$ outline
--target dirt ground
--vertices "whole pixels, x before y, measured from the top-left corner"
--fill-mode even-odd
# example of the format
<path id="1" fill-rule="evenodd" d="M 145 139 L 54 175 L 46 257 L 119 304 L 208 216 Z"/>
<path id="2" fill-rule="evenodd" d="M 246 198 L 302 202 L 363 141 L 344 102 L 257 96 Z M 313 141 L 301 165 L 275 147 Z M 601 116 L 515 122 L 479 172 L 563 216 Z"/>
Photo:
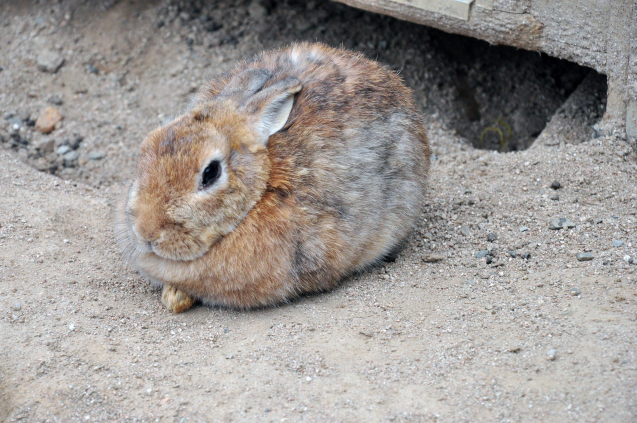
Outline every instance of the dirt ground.
<path id="1" fill-rule="evenodd" d="M 583 68 L 533 53 L 491 46 L 328 2 L 186 2 L 101 1 L 24 2 L 15 0 L 0 5 L 0 422 L 126 421 L 392 422 L 523 421 L 634 422 L 637 418 L 637 168 L 636 154 L 623 140 L 607 136 L 595 125 L 604 111 L 605 79 Z M 160 303 L 160 293 L 122 262 L 111 232 L 113 211 L 124 183 L 133 176 L 138 144 L 151 129 L 179 113 L 201 82 L 254 53 L 300 40 L 316 40 L 357 50 L 399 71 L 422 109 L 434 151 L 429 193 L 420 224 L 397 260 L 346 280 L 338 290 L 304 297 L 284 306 L 248 312 L 200 306 L 180 315 L 169 314 Z M 63 118 L 50 134 L 42 134 L 36 120 L 46 107 L 55 107 Z M 571 229 L 549 229 L 556 218 L 569 218 Z M 580 253 L 590 253 L 592 260 L 579 261 Z"/>

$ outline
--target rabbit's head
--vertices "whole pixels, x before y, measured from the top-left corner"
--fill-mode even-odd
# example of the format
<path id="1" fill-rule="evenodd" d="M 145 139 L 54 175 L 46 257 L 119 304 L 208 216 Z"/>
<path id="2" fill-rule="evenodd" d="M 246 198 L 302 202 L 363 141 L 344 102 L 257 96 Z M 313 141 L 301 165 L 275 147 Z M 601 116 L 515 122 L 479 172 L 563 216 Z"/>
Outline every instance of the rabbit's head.
<path id="1" fill-rule="evenodd" d="M 136 180 L 131 186 L 125 200 L 123 219 L 125 246 L 131 255 L 152 253 L 164 259 L 176 261 L 189 261 L 201 257 L 220 239 L 233 231 L 260 199 L 266 189 L 270 173 L 270 163 L 266 148 L 270 136 L 284 127 L 292 109 L 295 94 L 301 90 L 301 82 L 295 78 L 288 78 L 262 89 L 271 76 L 265 69 L 249 69 L 234 77 L 218 96 L 197 106 L 193 110 L 151 133 L 144 141 L 141 148 Z"/>

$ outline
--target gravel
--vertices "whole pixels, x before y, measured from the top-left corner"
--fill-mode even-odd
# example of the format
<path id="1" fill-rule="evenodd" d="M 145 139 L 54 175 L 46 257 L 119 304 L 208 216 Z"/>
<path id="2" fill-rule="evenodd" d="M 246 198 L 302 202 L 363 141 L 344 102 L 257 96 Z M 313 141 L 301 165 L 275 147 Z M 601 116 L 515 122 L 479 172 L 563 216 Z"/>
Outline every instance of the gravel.
<path id="1" fill-rule="evenodd" d="M 557 218 L 551 221 L 549 225 L 549 229 L 553 230 L 568 229 L 575 228 L 576 224 L 572 222 L 567 218 Z"/>
<path id="2" fill-rule="evenodd" d="M 578 261 L 590 261 L 594 259 L 594 255 L 592 253 L 588 252 L 581 252 L 577 254 L 576 257 Z"/>
<path id="3" fill-rule="evenodd" d="M 37 57 L 37 65 L 40 70 L 44 72 L 52 73 L 56 73 L 63 65 L 65 61 L 61 55 L 56 52 L 51 50 L 45 49 L 40 52 Z"/>
<path id="4" fill-rule="evenodd" d="M 550 349 L 547 353 L 547 359 L 550 361 L 555 361 L 557 357 L 557 351 L 554 349 Z"/>

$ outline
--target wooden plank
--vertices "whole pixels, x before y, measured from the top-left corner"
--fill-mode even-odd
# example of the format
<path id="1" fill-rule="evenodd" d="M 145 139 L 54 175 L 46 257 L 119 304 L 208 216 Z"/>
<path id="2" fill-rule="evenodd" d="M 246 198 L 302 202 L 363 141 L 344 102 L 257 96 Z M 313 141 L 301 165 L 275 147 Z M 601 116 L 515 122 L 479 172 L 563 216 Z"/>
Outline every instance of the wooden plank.
<path id="1" fill-rule="evenodd" d="M 402 4 L 427 11 L 453 17 L 464 20 L 468 20 L 471 6 L 474 0 L 390 0 L 393 2 Z"/>

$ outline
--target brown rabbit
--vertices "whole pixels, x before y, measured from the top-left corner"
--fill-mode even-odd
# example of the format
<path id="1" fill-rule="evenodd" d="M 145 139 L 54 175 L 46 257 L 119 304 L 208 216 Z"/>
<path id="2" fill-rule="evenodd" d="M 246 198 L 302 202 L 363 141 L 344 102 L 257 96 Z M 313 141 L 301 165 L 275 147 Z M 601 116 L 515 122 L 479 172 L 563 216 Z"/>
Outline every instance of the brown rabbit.
<path id="1" fill-rule="evenodd" d="M 153 132 L 142 142 L 136 180 L 130 187 L 119 211 L 120 241 L 124 254 L 143 274 L 164 287 L 163 302 L 172 312 L 184 311 L 197 300 L 241 309 L 282 303 L 302 293 L 329 290 L 350 273 L 373 265 L 393 250 L 406 238 L 419 216 L 424 195 L 430 155 L 428 142 L 411 94 L 395 73 L 361 55 L 319 44 L 302 43 L 281 50 L 264 52 L 204 86 L 189 112 Z"/>

